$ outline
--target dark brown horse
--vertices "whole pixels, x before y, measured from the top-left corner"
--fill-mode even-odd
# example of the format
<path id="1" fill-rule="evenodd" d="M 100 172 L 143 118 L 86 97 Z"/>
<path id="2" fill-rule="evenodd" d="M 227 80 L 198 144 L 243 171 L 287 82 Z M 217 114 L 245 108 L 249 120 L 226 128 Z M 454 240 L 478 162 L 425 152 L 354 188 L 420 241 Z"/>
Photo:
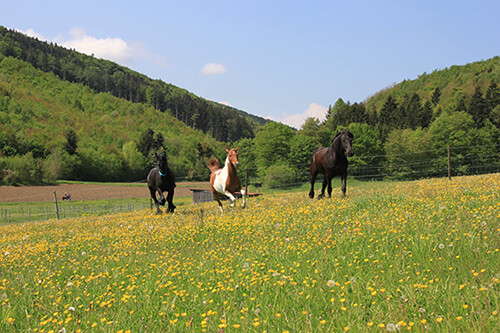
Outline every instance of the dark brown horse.
<path id="1" fill-rule="evenodd" d="M 318 173 L 321 173 L 325 175 L 324 181 L 323 181 L 321 193 L 317 198 L 323 198 L 327 183 L 328 185 L 328 195 L 331 197 L 332 188 L 331 181 L 333 177 L 340 176 L 342 180 L 342 191 L 344 198 L 346 191 L 346 183 L 348 163 L 347 156 L 352 156 L 353 154 L 352 145 L 353 135 L 347 128 L 336 134 L 330 147 L 323 147 L 316 150 L 312 156 L 310 168 L 310 176 L 311 188 L 309 194 L 310 199 L 314 197 L 314 184 Z"/>
<path id="2" fill-rule="evenodd" d="M 230 150 L 226 149 L 228 154 L 223 168 L 219 168 L 219 163 L 216 158 L 211 158 L 208 162 L 208 166 L 211 172 L 210 181 L 211 189 L 214 198 L 218 203 L 222 214 L 223 208 L 219 196 L 221 194 L 227 196 L 231 202 L 230 206 L 233 208 L 236 200 L 234 192 L 241 191 L 243 199 L 242 207 L 245 207 L 246 197 L 245 189 L 243 189 L 236 171 L 236 167 L 239 164 L 238 159 L 237 147 Z"/>
<path id="3" fill-rule="evenodd" d="M 157 209 L 156 214 L 161 214 L 162 212 L 158 205 L 164 206 L 167 200 L 168 204 L 167 213 L 172 212 L 173 213 L 176 207 L 173 203 L 174 190 L 176 186 L 174 174 L 168 166 L 166 155 L 163 151 L 159 154 L 155 154 L 157 161 L 157 165 L 155 168 L 151 169 L 147 177 L 148 187 L 150 191 L 151 197 L 155 203 L 156 209 Z M 167 198 L 164 197 L 164 192 L 168 192 Z M 158 193 L 160 197 L 158 200 L 155 193 Z"/>

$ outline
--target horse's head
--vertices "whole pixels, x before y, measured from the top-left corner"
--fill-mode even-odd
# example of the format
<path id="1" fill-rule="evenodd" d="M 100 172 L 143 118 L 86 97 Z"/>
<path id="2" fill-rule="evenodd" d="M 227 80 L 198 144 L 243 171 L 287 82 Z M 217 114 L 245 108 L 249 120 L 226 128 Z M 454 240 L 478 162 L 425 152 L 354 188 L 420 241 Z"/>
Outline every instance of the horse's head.
<path id="1" fill-rule="evenodd" d="M 343 130 L 342 130 L 340 134 L 341 146 L 344 151 L 349 157 L 354 155 L 354 153 L 352 147 L 353 134 L 347 128 Z"/>
<path id="2" fill-rule="evenodd" d="M 166 174 L 168 169 L 168 164 L 165 152 L 161 152 L 158 154 L 155 153 L 155 154 L 157 161 L 157 165 L 161 173 Z"/>
<path id="3" fill-rule="evenodd" d="M 238 148 L 233 148 L 229 150 L 226 147 L 226 151 L 228 154 L 227 159 L 228 157 L 229 162 L 235 166 L 237 166 L 239 165 L 238 156 L 238 151 L 237 153 Z"/>

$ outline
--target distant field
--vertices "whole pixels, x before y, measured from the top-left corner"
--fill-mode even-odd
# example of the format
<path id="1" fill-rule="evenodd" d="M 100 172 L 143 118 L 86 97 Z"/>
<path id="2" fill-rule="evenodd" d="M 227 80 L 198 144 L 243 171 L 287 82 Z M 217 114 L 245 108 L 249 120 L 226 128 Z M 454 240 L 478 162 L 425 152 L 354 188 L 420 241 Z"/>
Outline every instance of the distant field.
<path id="1" fill-rule="evenodd" d="M 0 226 L 0 331 L 5 332 L 184 332 L 340 332 L 344 331 L 495 332 L 500 326 L 500 199 L 500 173 L 480 176 L 390 183 L 367 183 L 348 188 L 348 197 L 342 198 L 338 190 L 331 199 L 309 200 L 306 191 L 271 194 L 249 199 L 247 209 L 225 207 L 225 214 L 221 216 L 215 203 L 180 206 L 175 214 L 153 215 L 149 209 L 98 217 L 94 216 L 34 223 L 19 223 Z"/>
<path id="2" fill-rule="evenodd" d="M 116 183 L 85 183 L 73 182 L 71 183 L 62 183 L 58 185 L 50 186 L 0 186 L 0 202 L 39 202 L 54 201 L 54 197 L 53 192 L 56 191 L 59 201 L 64 193 L 70 193 L 73 200 L 98 200 L 117 199 L 140 198 L 149 198 L 149 192 L 146 183 L 132 183 L 128 184 Z M 209 182 L 179 182 L 175 191 L 175 197 L 191 196 L 190 188 L 209 188 Z"/>

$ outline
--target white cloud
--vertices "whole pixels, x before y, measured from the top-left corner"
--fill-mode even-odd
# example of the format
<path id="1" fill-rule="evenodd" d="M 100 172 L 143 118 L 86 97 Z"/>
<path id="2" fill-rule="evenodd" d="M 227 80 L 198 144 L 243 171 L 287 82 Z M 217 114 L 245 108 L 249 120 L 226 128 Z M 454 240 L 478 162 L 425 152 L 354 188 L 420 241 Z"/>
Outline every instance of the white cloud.
<path id="1" fill-rule="evenodd" d="M 296 128 L 299 130 L 307 118 L 312 117 L 316 118 L 322 121 L 325 119 L 327 110 L 329 110 L 325 107 L 315 103 L 311 103 L 306 111 L 302 113 L 293 115 L 287 116 L 281 119 L 281 122 Z"/>
<path id="2" fill-rule="evenodd" d="M 28 36 L 36 38 L 43 41 L 47 41 L 47 39 L 42 35 L 38 33 L 36 33 L 33 29 L 29 29 L 25 31 L 20 31 Z"/>
<path id="3" fill-rule="evenodd" d="M 75 28 L 70 31 L 71 40 L 60 41 L 61 45 L 67 48 L 74 49 L 80 52 L 120 63 L 131 63 L 134 51 L 127 42 L 120 38 L 97 38 L 87 35 L 83 29 Z"/>
<path id="4" fill-rule="evenodd" d="M 211 63 L 206 63 L 201 72 L 206 75 L 225 74 L 226 70 L 225 66 L 221 64 Z"/>
<path id="5" fill-rule="evenodd" d="M 232 107 L 232 106 L 229 102 L 225 101 L 220 101 L 217 103 L 221 104 Z"/>
<path id="6" fill-rule="evenodd" d="M 166 61 L 164 57 L 148 51 L 142 42 L 136 41 L 128 42 L 120 38 L 113 38 L 109 37 L 103 38 L 98 38 L 88 35 L 83 29 L 77 28 L 73 28 L 69 33 L 69 38 L 62 35 L 53 38 L 52 41 L 66 48 L 74 49 L 80 52 L 100 58 L 113 61 L 123 65 L 130 66 L 135 61 L 148 61 L 159 67 L 165 67 Z M 23 32 L 29 36 L 35 37 L 41 40 L 51 41 L 32 29 L 29 29 Z"/>

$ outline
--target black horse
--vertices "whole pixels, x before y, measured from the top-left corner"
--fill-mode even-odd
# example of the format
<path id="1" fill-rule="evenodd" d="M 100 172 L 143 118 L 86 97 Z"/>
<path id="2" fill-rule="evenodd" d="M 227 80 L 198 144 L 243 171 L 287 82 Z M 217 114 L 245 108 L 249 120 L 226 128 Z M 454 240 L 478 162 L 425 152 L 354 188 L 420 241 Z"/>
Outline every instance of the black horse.
<path id="1" fill-rule="evenodd" d="M 312 156 L 310 167 L 310 176 L 311 188 L 309 194 L 310 199 L 314 197 L 314 184 L 318 173 L 321 173 L 325 175 L 324 181 L 323 181 L 321 193 L 317 198 L 323 198 L 327 183 L 328 185 L 328 194 L 331 198 L 332 186 L 331 181 L 333 177 L 340 176 L 342 180 L 342 191 L 344 198 L 346 191 L 346 183 L 348 163 L 346 153 L 348 157 L 353 155 L 352 145 L 353 135 L 347 128 L 336 134 L 330 147 L 325 147 L 317 149 Z"/>
<path id="2" fill-rule="evenodd" d="M 166 201 L 168 201 L 167 213 L 172 212 L 173 213 L 176 207 L 173 203 L 174 190 L 176 186 L 174 174 L 168 166 L 166 155 L 163 151 L 159 154 L 155 154 L 157 161 L 157 165 L 155 168 L 151 169 L 147 177 L 147 181 L 151 196 L 155 203 L 157 210 L 156 214 L 161 214 L 162 212 L 159 207 L 159 205 L 164 206 Z M 168 192 L 167 198 L 165 199 L 163 192 Z M 155 193 L 158 192 L 160 197 L 158 200 Z"/>

